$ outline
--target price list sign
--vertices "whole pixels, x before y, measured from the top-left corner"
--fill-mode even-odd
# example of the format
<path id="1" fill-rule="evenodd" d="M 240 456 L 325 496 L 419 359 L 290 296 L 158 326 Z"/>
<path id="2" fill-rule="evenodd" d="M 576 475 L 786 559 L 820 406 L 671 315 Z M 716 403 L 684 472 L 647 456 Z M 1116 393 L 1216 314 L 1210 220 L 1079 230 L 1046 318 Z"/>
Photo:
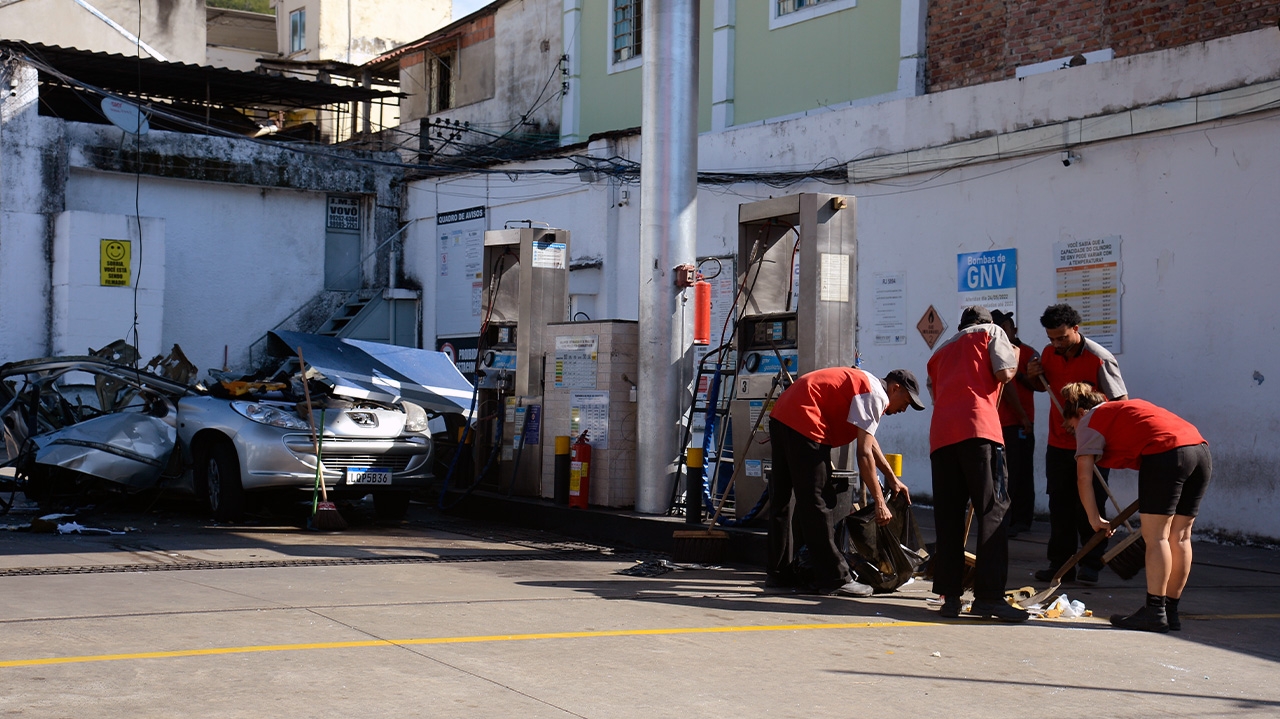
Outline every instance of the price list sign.
<path id="1" fill-rule="evenodd" d="M 1057 302 L 1072 305 L 1082 316 L 1081 329 L 1084 334 L 1115 354 L 1121 354 L 1120 302 L 1122 289 L 1121 237 L 1111 236 L 1105 238 L 1067 241 L 1054 244 L 1055 268 L 1055 286 Z"/>

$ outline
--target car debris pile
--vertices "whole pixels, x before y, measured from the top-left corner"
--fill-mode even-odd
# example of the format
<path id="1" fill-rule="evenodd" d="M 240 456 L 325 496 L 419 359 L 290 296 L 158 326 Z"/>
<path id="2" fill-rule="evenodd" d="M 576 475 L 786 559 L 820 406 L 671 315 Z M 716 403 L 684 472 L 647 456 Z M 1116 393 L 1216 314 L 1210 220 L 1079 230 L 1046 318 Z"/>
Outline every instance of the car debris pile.
<path id="1" fill-rule="evenodd" d="M 412 492 L 433 479 L 433 436 L 465 424 L 473 387 L 443 353 L 301 333 L 271 332 L 267 348 L 276 362 L 271 370 L 246 376 L 211 370 L 207 381 L 196 382 L 197 370 L 178 347 L 138 368 L 138 351 L 121 340 L 88 355 L 33 359 L 0 366 L 0 411 L 7 459 L 0 477 L 0 512 L 7 511 L 17 490 L 48 508 L 72 506 L 99 491 L 132 493 L 161 488 L 189 493 L 206 501 L 216 521 L 239 521 L 251 495 L 267 492 L 300 498 L 314 488 L 317 461 L 310 433 L 311 419 L 324 438 L 323 477 L 328 493 L 342 500 L 372 495 L 380 518 L 399 518 L 406 512 Z M 307 417 L 303 381 L 312 395 L 313 417 Z M 298 348 L 305 350 L 306 370 L 299 365 Z"/>

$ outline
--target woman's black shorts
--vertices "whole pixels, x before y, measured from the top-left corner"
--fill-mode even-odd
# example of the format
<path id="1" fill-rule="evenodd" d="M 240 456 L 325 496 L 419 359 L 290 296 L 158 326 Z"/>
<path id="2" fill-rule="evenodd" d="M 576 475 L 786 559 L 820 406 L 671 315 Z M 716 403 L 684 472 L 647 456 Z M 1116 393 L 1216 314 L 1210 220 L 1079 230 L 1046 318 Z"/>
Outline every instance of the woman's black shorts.
<path id="1" fill-rule="evenodd" d="M 1198 508 L 1210 481 L 1212 472 L 1211 459 L 1207 444 L 1182 446 L 1162 453 L 1142 457 L 1139 473 L 1139 512 L 1143 514 L 1197 516 Z"/>

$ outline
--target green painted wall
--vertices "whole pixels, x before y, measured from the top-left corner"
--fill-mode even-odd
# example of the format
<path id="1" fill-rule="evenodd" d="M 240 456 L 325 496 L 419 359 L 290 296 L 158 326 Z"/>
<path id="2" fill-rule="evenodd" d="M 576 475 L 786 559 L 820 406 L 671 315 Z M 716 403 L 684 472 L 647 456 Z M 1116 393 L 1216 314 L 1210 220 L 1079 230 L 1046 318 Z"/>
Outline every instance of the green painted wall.
<path id="1" fill-rule="evenodd" d="M 579 136 L 585 140 L 591 134 L 640 126 L 642 118 L 642 67 L 612 74 L 607 73 L 609 38 L 607 24 L 611 20 L 612 4 L 609 0 L 587 0 L 583 6 L 580 57 L 580 83 L 581 91 Z M 703 0 L 700 4 L 699 76 L 699 132 L 710 131 L 712 64 L 712 17 L 714 2 Z"/>
<path id="2" fill-rule="evenodd" d="M 899 56 L 900 0 L 860 0 L 855 7 L 770 31 L 768 0 L 747 0 L 737 4 L 735 44 L 734 125 L 740 125 L 896 91 Z"/>

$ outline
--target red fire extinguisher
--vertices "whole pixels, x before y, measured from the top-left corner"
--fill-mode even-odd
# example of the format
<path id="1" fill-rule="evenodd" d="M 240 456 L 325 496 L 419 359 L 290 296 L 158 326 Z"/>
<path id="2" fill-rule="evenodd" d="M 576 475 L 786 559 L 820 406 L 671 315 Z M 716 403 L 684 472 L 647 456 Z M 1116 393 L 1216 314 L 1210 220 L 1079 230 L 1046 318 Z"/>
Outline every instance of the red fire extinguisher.
<path id="1" fill-rule="evenodd" d="M 694 285 L 695 294 L 693 332 L 693 343 L 697 345 L 708 345 L 710 341 L 711 323 L 711 284 L 703 279 L 703 276 L 699 273 L 698 278 Z"/>
<path id="2" fill-rule="evenodd" d="M 584 430 L 571 447 L 570 458 L 569 504 L 570 508 L 588 508 L 590 477 L 591 447 L 587 440 L 588 431 Z"/>

